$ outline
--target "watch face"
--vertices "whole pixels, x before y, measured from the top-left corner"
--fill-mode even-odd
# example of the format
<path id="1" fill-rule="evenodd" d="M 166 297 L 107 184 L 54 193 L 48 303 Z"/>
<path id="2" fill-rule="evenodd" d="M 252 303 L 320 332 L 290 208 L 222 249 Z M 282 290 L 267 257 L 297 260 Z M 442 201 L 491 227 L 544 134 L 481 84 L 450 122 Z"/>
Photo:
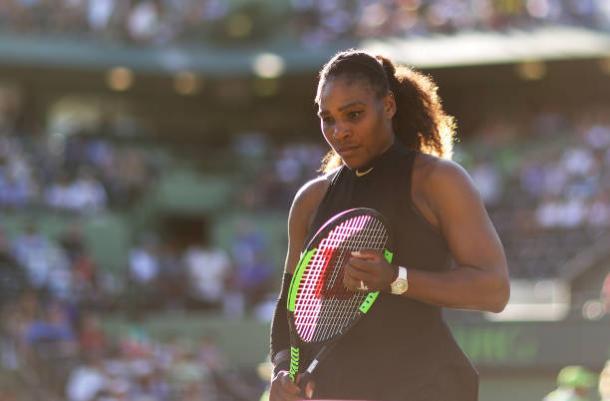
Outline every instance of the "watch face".
<path id="1" fill-rule="evenodd" d="M 392 287 L 393 292 L 396 293 L 400 294 L 406 291 L 407 287 L 407 281 L 405 280 L 396 280 L 398 281 L 394 283 Z"/>

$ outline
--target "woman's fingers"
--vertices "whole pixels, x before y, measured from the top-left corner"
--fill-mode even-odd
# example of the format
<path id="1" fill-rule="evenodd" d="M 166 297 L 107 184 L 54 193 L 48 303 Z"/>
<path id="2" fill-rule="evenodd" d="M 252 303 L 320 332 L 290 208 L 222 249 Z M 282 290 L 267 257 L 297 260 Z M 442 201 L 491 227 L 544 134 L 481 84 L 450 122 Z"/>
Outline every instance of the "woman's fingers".
<path id="1" fill-rule="evenodd" d="M 360 272 L 355 272 L 346 268 L 343 279 L 343 283 L 346 288 L 353 290 L 368 291 L 372 289 L 372 285 L 375 281 L 374 275 L 364 274 Z"/>
<path id="2" fill-rule="evenodd" d="M 390 271 L 388 264 L 383 258 L 380 251 L 374 250 L 366 250 L 358 252 L 352 252 L 345 266 L 343 282 L 346 288 L 353 290 L 362 290 L 366 291 L 384 289 L 386 286 L 386 277 Z"/>
<path id="3" fill-rule="evenodd" d="M 357 282 L 361 281 L 370 282 L 375 280 L 377 276 L 375 273 L 358 270 L 350 267 L 351 266 L 346 266 L 345 269 L 344 277 L 347 277 L 348 280 Z"/>
<path id="4" fill-rule="evenodd" d="M 315 389 L 315 382 L 311 379 L 311 375 L 301 374 L 298 377 L 297 382 L 299 383 L 300 387 L 304 389 L 303 394 L 301 394 L 307 398 L 307 399 L 311 399 L 313 397 L 313 393 Z M 306 379 L 305 376 L 309 376 Z"/>
<path id="5" fill-rule="evenodd" d="M 281 379 L 282 389 L 291 394 L 298 395 L 300 394 L 301 390 L 290 378 L 290 377 L 287 371 L 285 373 Z"/>
<path id="6" fill-rule="evenodd" d="M 270 397 L 270 401 L 294 401 L 302 399 L 301 391 L 299 387 L 293 382 L 290 379 L 288 372 L 284 371 L 279 373 L 273 380 L 271 386 Z"/>
<path id="7" fill-rule="evenodd" d="M 356 258 L 370 260 L 376 260 L 382 257 L 381 251 L 372 249 L 363 249 L 363 250 L 351 252 L 351 256 Z"/>
<path id="8" fill-rule="evenodd" d="M 305 389 L 305 396 L 309 399 L 311 399 L 315 390 L 315 383 L 314 381 L 310 381 L 306 384 Z"/>

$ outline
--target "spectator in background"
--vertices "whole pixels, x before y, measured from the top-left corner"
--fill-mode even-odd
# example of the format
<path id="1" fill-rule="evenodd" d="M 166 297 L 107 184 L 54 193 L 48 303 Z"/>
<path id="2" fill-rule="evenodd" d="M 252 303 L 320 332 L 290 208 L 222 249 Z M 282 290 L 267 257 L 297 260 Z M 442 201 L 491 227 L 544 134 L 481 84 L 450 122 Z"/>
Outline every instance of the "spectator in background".
<path id="1" fill-rule="evenodd" d="M 13 252 L 18 262 L 25 267 L 29 282 L 35 289 L 42 289 L 47 287 L 52 270 L 56 269 L 67 270 L 66 259 L 62 256 L 61 251 L 56 248 L 46 236 L 39 232 L 35 224 L 31 223 L 26 226 L 23 233 L 16 238 L 13 244 Z"/>
<path id="2" fill-rule="evenodd" d="M 76 212 L 88 213 L 98 211 L 105 209 L 107 198 L 106 191 L 90 170 L 81 168 L 76 179 L 71 181 L 68 174 L 64 172 L 59 177 L 47 190 L 46 200 L 48 205 L 55 208 Z"/>
<path id="3" fill-rule="evenodd" d="M 252 259 L 246 260 L 242 259 L 241 263 L 237 266 L 236 271 L 238 287 L 245 298 L 246 305 L 253 307 L 263 300 L 266 294 L 271 290 L 273 275 L 273 268 L 266 256 L 262 253 L 257 253 L 252 255 Z"/>
<path id="4" fill-rule="evenodd" d="M 151 42 L 160 32 L 161 17 L 159 7 L 157 2 L 144 0 L 137 3 L 133 6 L 127 19 L 126 29 L 131 39 L 136 42 Z"/>
<path id="5" fill-rule="evenodd" d="M 12 207 L 16 208 L 26 206 L 29 202 L 33 191 L 31 183 L 29 178 L 24 179 L 20 179 L 16 172 L 6 169 L 2 169 L 0 166 L 0 205 Z M 1 159 L 0 164 L 2 164 Z"/>
<path id="6" fill-rule="evenodd" d="M 159 262 L 156 249 L 156 241 L 153 237 L 141 239 L 140 244 L 132 248 L 129 253 L 129 280 L 137 286 L 145 286 L 150 288 L 154 285 L 159 273 Z"/>
<path id="7" fill-rule="evenodd" d="M 108 29 L 112 17 L 115 10 L 115 0 L 96 0 L 94 1 L 89 1 L 88 4 L 87 15 L 88 23 L 93 32 L 102 32 Z"/>
<path id="8" fill-rule="evenodd" d="M 78 334 L 79 348 L 81 355 L 86 357 L 91 355 L 96 356 L 103 356 L 104 353 L 108 344 L 105 333 L 101 326 L 100 321 L 98 316 L 92 312 L 85 311 L 80 319 Z"/>
<path id="9" fill-rule="evenodd" d="M 76 209 L 76 201 L 74 192 L 72 186 L 72 182 L 67 172 L 61 172 L 50 186 L 46 189 L 45 200 L 47 205 L 53 208 L 59 209 L 70 210 Z"/>
<path id="10" fill-rule="evenodd" d="M 69 401 L 94 401 L 96 397 L 103 389 L 107 385 L 108 378 L 104 370 L 103 364 L 100 355 L 94 354 L 86 354 L 82 363 L 71 372 L 67 381 L 65 393 Z"/>
<path id="11" fill-rule="evenodd" d="M 557 379 L 558 388 L 546 396 L 542 401 L 584 401 L 588 400 L 591 389 L 595 386 L 597 379 L 593 373 L 581 366 L 565 366 L 559 373 Z"/>
<path id="12" fill-rule="evenodd" d="M 266 294 L 271 289 L 273 274 L 273 268 L 267 258 L 267 249 L 264 233 L 258 230 L 248 221 L 243 221 L 238 224 L 237 232 L 235 235 L 232 253 L 235 265 L 234 281 L 237 288 L 244 298 L 245 304 L 252 307 L 262 300 Z"/>
<path id="13" fill-rule="evenodd" d="M 75 350 L 75 342 L 76 338 L 70 322 L 66 308 L 58 302 L 52 302 L 43 309 L 37 320 L 31 322 L 26 331 L 25 336 L 26 342 L 33 347 L 41 343 L 56 343 L 58 348 Z"/>
<path id="14" fill-rule="evenodd" d="M 192 245 L 184 252 L 184 264 L 188 273 L 189 292 L 192 300 L 197 306 L 217 308 L 221 306 L 225 291 L 225 287 L 231 271 L 231 265 L 230 260 L 227 254 L 223 249 L 212 247 L 206 239 L 202 245 Z"/>
<path id="15" fill-rule="evenodd" d="M 79 221 L 77 221 L 67 226 L 60 235 L 58 240 L 70 266 L 70 277 L 66 280 L 71 283 L 70 294 L 71 300 L 76 302 L 83 306 L 99 306 L 102 296 L 100 289 L 100 275 L 97 264 L 86 246 L 83 232 L 83 228 Z"/>
<path id="16" fill-rule="evenodd" d="M 112 164 L 105 164 L 103 169 L 106 184 L 109 188 L 111 193 L 117 204 L 122 205 L 129 206 L 142 195 L 152 182 L 154 173 L 151 165 L 143 152 L 136 149 L 122 149 L 119 151 L 115 151 Z"/>
<path id="17" fill-rule="evenodd" d="M 136 307 L 143 307 L 158 306 L 159 285 L 160 263 L 158 256 L 157 244 L 157 240 L 151 236 L 145 236 L 138 242 L 141 242 L 129 251 L 128 282 L 131 284 L 128 290 L 131 293 L 132 301 L 136 303 Z"/>
<path id="18" fill-rule="evenodd" d="M 472 178 L 485 204 L 489 206 L 493 206 L 498 202 L 499 202 L 502 195 L 503 186 L 502 177 L 497 168 L 490 161 L 482 161 L 472 168 L 471 171 Z"/>
<path id="19" fill-rule="evenodd" d="M 23 266 L 20 266 L 18 261 L 12 255 L 9 242 L 4 231 L 0 227 L 0 314 L 5 305 L 10 303 L 16 299 L 25 289 L 27 285 L 27 274 Z"/>
<path id="20" fill-rule="evenodd" d="M 73 365 L 77 360 L 78 344 L 76 335 L 74 331 L 65 306 L 57 302 L 52 301 L 42 309 L 41 313 L 36 320 L 30 322 L 25 331 L 25 340 L 35 369 L 40 375 L 44 385 L 52 389 L 56 393 L 61 393 L 64 389 L 64 384 Z"/>
<path id="21" fill-rule="evenodd" d="M 90 213 L 100 211 L 106 209 L 107 195 L 104 188 L 91 170 L 85 168 L 81 168 L 76 179 L 72 185 L 72 191 L 74 191 L 75 204 L 74 206 L 77 211 Z"/>

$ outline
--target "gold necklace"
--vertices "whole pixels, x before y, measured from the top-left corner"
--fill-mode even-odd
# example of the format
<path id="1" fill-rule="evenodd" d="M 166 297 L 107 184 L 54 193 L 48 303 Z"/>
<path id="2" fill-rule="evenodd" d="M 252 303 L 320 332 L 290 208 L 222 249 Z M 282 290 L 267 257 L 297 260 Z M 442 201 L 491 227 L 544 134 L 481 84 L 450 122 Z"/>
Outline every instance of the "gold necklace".
<path id="1" fill-rule="evenodd" d="M 355 173 L 357 177 L 361 177 L 366 175 L 371 172 L 374 168 L 375 167 L 371 167 L 367 170 L 362 172 L 359 172 L 356 168 Z"/>

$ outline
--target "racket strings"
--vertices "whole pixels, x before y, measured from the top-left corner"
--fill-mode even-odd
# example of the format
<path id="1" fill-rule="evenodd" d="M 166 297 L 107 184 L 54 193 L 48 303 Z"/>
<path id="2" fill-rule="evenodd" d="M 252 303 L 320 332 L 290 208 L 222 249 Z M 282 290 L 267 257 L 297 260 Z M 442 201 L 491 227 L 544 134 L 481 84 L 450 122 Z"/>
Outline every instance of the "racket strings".
<path id="1" fill-rule="evenodd" d="M 343 266 L 353 250 L 368 249 L 383 249 L 388 239 L 388 235 L 381 221 L 367 215 L 349 219 L 335 227 L 326 238 L 322 240 L 315 254 L 311 260 L 298 289 L 299 293 L 295 307 L 295 323 L 300 337 L 305 341 L 309 342 L 326 340 L 340 333 L 358 314 L 358 308 L 368 294 L 359 292 L 351 292 L 342 286 Z M 319 292 L 320 283 L 325 287 Z M 338 288 L 346 293 L 337 293 Z"/>
<path id="2" fill-rule="evenodd" d="M 358 316 L 359 307 L 367 296 L 369 294 L 362 292 L 356 292 L 349 302 L 332 302 L 338 305 L 328 305 L 328 308 L 331 313 L 322 313 L 326 318 L 322 325 L 318 336 L 314 336 L 314 341 L 321 341 L 336 334 L 348 326 L 351 321 Z M 385 231 L 380 222 L 374 220 L 370 232 L 364 231 L 365 235 L 358 235 L 354 240 L 352 246 L 343 249 L 344 259 L 350 257 L 352 250 L 367 248 L 372 249 L 382 249 L 386 242 L 381 234 Z M 336 275 L 336 279 L 342 282 L 343 272 L 343 268 L 335 269 Z"/>
<path id="3" fill-rule="evenodd" d="M 331 298 L 326 301 L 323 306 L 328 312 L 322 311 L 319 325 L 314 336 L 313 341 L 322 341 L 327 338 L 336 334 L 356 317 L 359 306 L 367 295 L 366 293 L 352 292 L 352 296 L 349 301 L 339 300 Z M 339 264 L 339 268 L 333 269 L 330 285 L 335 285 L 339 280 L 342 288 L 343 267 L 346 260 L 350 256 L 352 251 L 358 249 L 362 249 L 365 245 L 369 245 L 374 249 L 376 244 L 372 243 L 377 228 L 374 220 L 367 216 L 363 216 L 356 219 L 355 225 L 359 230 L 354 235 L 350 236 L 344 246 L 339 247 L 340 251 Z M 372 223 L 367 226 L 368 222 Z"/>
<path id="4" fill-rule="evenodd" d="M 321 341 L 340 333 L 358 314 L 358 307 L 368 294 L 350 291 L 352 296 L 348 301 L 334 298 L 322 299 L 322 309 L 319 321 L 313 337 L 311 341 Z M 351 241 L 347 242 L 340 249 L 340 255 L 339 267 L 333 271 L 334 275 L 334 280 L 338 280 L 342 283 L 343 269 L 341 268 L 346 258 L 350 256 L 351 251 L 355 249 L 362 249 L 366 244 L 368 248 L 376 248 L 374 243 L 370 242 L 374 231 L 365 236 L 361 233 L 367 233 L 366 229 L 349 238 Z M 368 227 L 369 231 L 372 228 Z"/>

